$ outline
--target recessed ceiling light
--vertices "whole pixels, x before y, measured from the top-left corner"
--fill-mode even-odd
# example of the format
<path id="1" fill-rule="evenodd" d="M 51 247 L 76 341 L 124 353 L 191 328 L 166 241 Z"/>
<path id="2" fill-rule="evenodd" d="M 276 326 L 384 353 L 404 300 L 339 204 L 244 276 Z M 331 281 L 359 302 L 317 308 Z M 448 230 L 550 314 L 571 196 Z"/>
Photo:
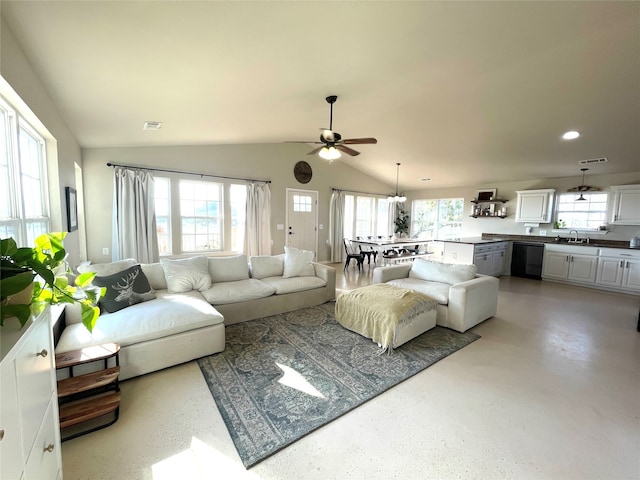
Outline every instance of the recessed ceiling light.
<path id="1" fill-rule="evenodd" d="M 580 135 L 581 134 L 577 131 L 566 131 L 562 136 L 563 139 L 568 140 L 572 140 L 578 138 Z"/>
<path id="2" fill-rule="evenodd" d="M 155 121 L 146 121 L 143 126 L 143 130 L 159 130 L 162 126 L 163 122 Z"/>

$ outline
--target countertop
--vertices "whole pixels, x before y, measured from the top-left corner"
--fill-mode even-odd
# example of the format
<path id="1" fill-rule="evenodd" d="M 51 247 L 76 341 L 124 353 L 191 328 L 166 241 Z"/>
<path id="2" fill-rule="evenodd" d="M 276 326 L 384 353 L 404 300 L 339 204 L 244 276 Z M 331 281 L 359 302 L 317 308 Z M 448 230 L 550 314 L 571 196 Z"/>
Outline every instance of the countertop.
<path id="1" fill-rule="evenodd" d="M 454 238 L 442 240 L 438 240 L 443 242 L 452 243 L 479 244 L 496 243 L 501 241 L 510 240 L 512 239 L 497 237 L 488 238 L 474 237 L 468 237 L 466 238 Z"/>
<path id="2" fill-rule="evenodd" d="M 555 237 L 528 235 L 513 235 L 503 234 L 483 233 L 481 238 L 484 240 L 499 241 L 520 241 L 524 242 L 546 244 L 544 243 L 557 244 L 568 244 L 567 238 L 563 238 L 559 241 L 555 240 Z M 614 248 L 638 250 L 638 248 L 630 248 L 630 241 L 607 240 L 596 238 L 592 238 L 589 243 L 584 243 L 570 244 L 574 245 L 591 247 Z M 463 242 L 467 244 L 472 242 Z"/>

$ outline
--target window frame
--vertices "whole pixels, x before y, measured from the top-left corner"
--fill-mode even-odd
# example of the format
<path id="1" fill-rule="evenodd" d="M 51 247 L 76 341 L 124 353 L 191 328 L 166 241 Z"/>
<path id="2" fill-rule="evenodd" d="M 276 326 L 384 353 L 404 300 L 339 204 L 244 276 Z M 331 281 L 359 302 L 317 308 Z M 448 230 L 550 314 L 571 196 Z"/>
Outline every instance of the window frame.
<path id="1" fill-rule="evenodd" d="M 192 175 L 163 172 L 154 174 L 154 179 L 167 179 L 169 187 L 169 212 L 167 225 L 168 251 L 160 252 L 160 257 L 172 257 L 199 254 L 207 256 L 215 255 L 238 254 L 244 253 L 244 233 L 246 226 L 245 208 L 246 204 L 246 194 L 243 202 L 239 202 L 235 197 L 234 191 L 239 192 L 232 187 L 243 187 L 246 192 L 246 183 L 237 181 L 221 179 L 212 176 L 211 180 L 201 179 L 195 179 Z M 197 249 L 193 250 L 184 248 L 183 240 L 182 223 L 183 216 L 181 210 L 180 185 L 181 181 L 209 183 L 215 185 L 219 185 L 220 193 L 218 215 L 220 219 L 220 248 Z M 234 223 L 238 221 L 245 222 L 240 230 Z M 242 241 L 237 237 L 242 233 Z M 159 199 L 156 195 L 154 202 Z"/>
<path id="2" fill-rule="evenodd" d="M 600 227 L 606 226 L 609 215 L 611 200 L 611 196 L 609 192 L 603 191 L 592 191 L 590 192 L 564 192 L 557 195 L 554 207 L 554 226 L 553 230 L 562 231 L 566 231 L 575 230 L 581 232 L 592 232 L 605 231 Z M 561 205 L 568 202 L 562 202 L 562 198 L 572 197 L 573 204 L 583 204 L 586 206 L 591 206 L 591 197 L 596 195 L 605 197 L 604 201 L 596 202 L 599 204 L 604 204 L 604 210 L 592 210 L 594 209 L 573 211 L 574 213 L 578 213 L 582 212 L 588 215 L 592 213 L 597 213 L 601 215 L 598 227 L 576 226 L 569 224 L 565 226 L 555 225 L 560 222 L 565 220 L 561 218 L 563 213 L 571 213 L 568 211 L 560 211 Z M 589 200 L 587 202 L 577 201 L 576 198 L 581 194 Z"/>
<path id="3" fill-rule="evenodd" d="M 6 197 L 0 200 L 8 205 L 6 216 L 0 218 L 0 228 L 2 232 L 0 236 L 5 237 L 12 236 L 19 246 L 28 246 L 33 244 L 36 237 L 51 230 L 51 209 L 49 192 L 48 173 L 47 140 L 12 104 L 0 95 L 0 114 L 4 119 L 4 127 L 1 133 L 5 146 L 4 151 L 0 152 L 7 161 L 7 182 Z M 23 191 L 33 191 L 33 185 L 25 189 L 25 181 L 28 175 L 25 165 L 27 161 L 25 157 L 28 152 L 24 151 L 21 135 L 28 135 L 35 143 L 36 150 L 35 159 L 37 174 L 34 178 L 39 192 L 39 204 L 36 208 L 37 214 L 28 214 L 27 201 Z"/>
<path id="4" fill-rule="evenodd" d="M 433 233 L 432 238 L 427 238 L 430 235 L 429 228 L 426 229 L 426 239 L 433 240 L 443 240 L 448 238 L 459 237 L 461 229 L 463 228 L 464 210 L 464 198 L 460 197 L 452 197 L 454 198 L 418 199 L 412 200 L 411 207 L 411 214 L 410 235 L 413 237 L 423 235 L 424 232 L 416 233 L 416 225 L 418 216 L 416 213 L 417 204 L 420 202 L 434 202 L 435 204 L 433 210 L 435 213 L 435 219 L 433 223 Z M 457 231 L 452 234 L 441 237 L 440 233 L 446 226 L 441 220 L 441 202 L 460 202 L 460 218 L 454 222 L 458 224 Z"/>
<path id="5" fill-rule="evenodd" d="M 345 212 L 343 225 L 344 237 L 354 239 L 358 237 L 379 236 L 389 236 L 390 221 L 389 220 L 389 205 L 386 197 L 380 196 L 345 192 Z M 364 218 L 358 215 L 360 199 L 369 201 L 368 218 Z M 367 222 L 370 229 L 368 234 L 359 233 L 358 225 Z"/>

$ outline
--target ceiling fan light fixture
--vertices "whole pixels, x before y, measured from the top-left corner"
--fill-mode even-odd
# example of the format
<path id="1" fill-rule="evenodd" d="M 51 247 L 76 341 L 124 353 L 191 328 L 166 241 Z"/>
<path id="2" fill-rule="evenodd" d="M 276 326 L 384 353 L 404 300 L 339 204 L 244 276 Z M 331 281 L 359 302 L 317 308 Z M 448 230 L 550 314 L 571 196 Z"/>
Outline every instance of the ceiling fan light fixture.
<path id="1" fill-rule="evenodd" d="M 341 155 L 339 151 L 333 146 L 328 147 L 324 146 L 318 153 L 320 157 L 326 160 L 332 161 L 337 159 L 341 157 Z"/>

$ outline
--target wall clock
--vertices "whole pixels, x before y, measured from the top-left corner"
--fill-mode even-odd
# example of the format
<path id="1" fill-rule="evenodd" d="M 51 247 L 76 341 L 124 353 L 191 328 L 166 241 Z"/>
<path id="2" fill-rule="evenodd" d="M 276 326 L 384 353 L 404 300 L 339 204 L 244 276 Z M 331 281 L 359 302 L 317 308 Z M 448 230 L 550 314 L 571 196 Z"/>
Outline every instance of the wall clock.
<path id="1" fill-rule="evenodd" d="M 295 164 L 294 169 L 294 175 L 296 179 L 299 183 L 306 184 L 311 180 L 312 176 L 312 171 L 311 167 L 306 161 L 300 161 Z"/>

